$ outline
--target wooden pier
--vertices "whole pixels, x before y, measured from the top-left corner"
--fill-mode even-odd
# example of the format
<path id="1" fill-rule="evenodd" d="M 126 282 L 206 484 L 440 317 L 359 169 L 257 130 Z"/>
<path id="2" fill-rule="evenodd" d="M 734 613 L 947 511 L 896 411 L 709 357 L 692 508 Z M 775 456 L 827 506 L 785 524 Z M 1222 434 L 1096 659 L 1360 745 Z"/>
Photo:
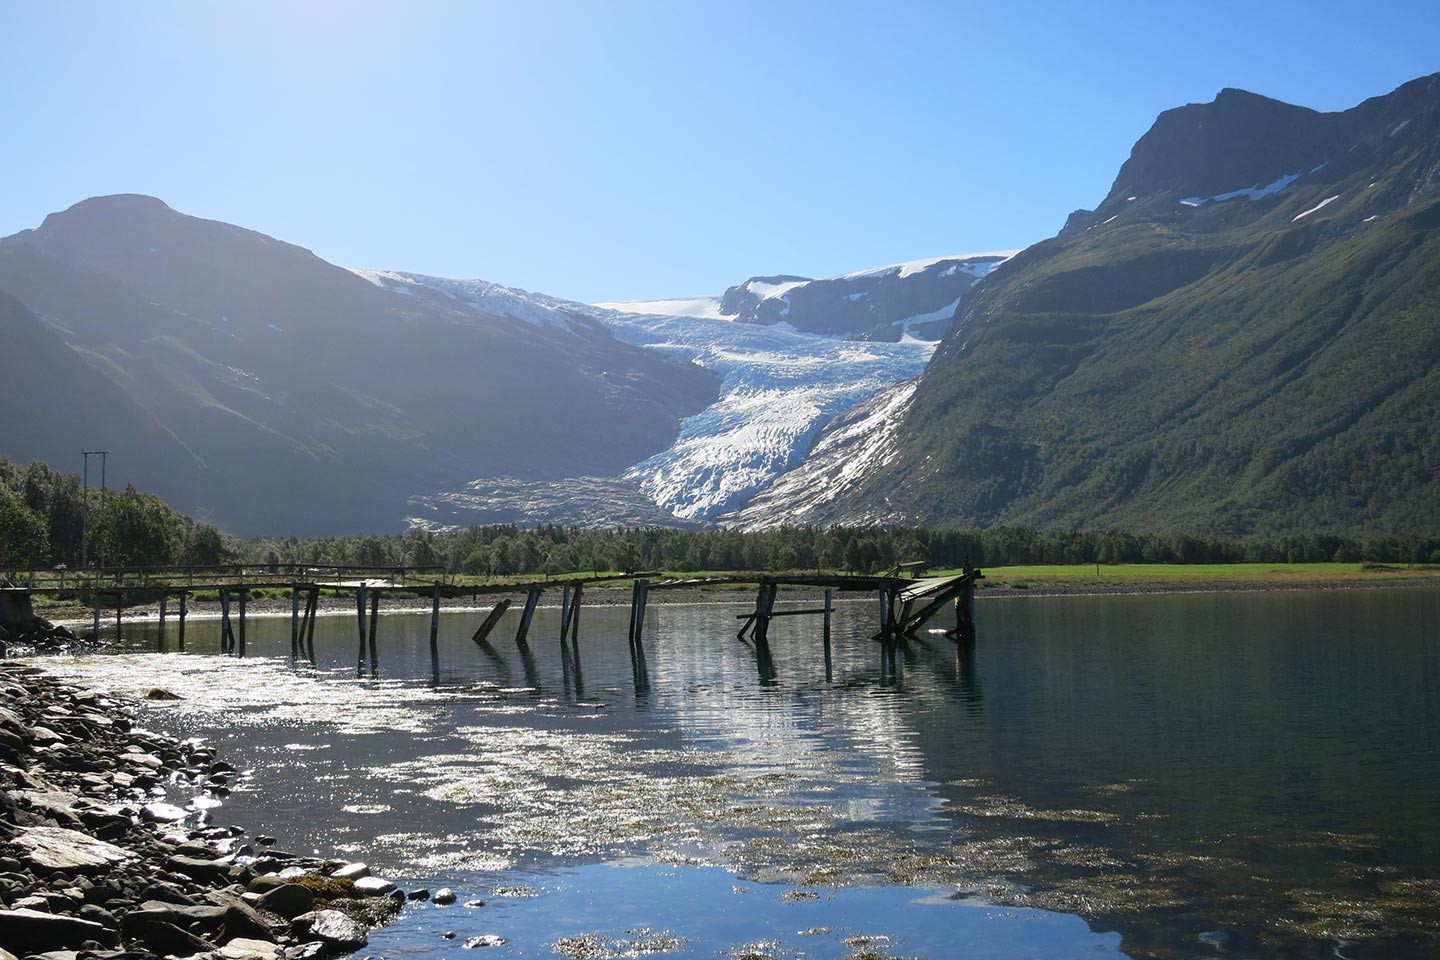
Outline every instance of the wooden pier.
<path id="1" fill-rule="evenodd" d="M 842 574 L 788 575 L 748 574 L 693 578 L 665 578 L 654 572 L 552 578 L 541 581 L 462 585 L 446 582 L 435 568 L 321 568 L 273 565 L 258 570 L 250 567 L 127 571 L 96 571 L 89 579 L 71 575 L 69 584 L 1 587 L 0 592 L 29 609 L 33 593 L 91 597 L 94 636 L 100 633 L 103 610 L 113 606 L 116 635 L 122 636 L 125 601 L 159 603 L 156 650 L 168 651 L 171 602 L 175 602 L 176 643 L 180 651 L 186 650 L 187 615 L 191 599 L 200 591 L 219 595 L 219 646 L 223 655 L 247 656 L 247 604 L 255 590 L 288 590 L 291 602 L 291 661 L 315 663 L 314 633 L 321 593 L 352 594 L 356 604 L 357 674 L 379 675 L 379 624 L 383 594 L 398 591 L 428 594 L 431 601 L 429 642 L 434 678 L 439 682 L 439 630 L 442 599 L 505 593 L 483 617 L 471 638 L 488 650 L 489 639 L 511 607 L 513 594 L 525 595 L 515 635 L 516 646 L 526 655 L 535 613 L 546 590 L 560 592 L 560 635 L 567 668 L 579 683 L 579 639 L 582 603 L 587 585 L 632 580 L 628 641 L 638 680 L 645 676 L 643 638 L 650 590 L 755 587 L 754 609 L 739 615 L 738 639 L 753 645 L 765 680 L 770 624 L 778 617 L 819 616 L 827 679 L 831 672 L 831 626 L 835 593 L 869 593 L 877 597 L 877 629 L 872 639 L 889 648 L 914 635 L 949 605 L 955 609 L 954 629 L 945 631 L 959 640 L 973 640 L 975 631 L 974 592 L 982 571 L 967 568 L 960 574 L 937 577 L 902 576 L 899 569 L 880 576 Z M 798 591 L 808 589 L 822 592 L 819 607 L 774 609 L 782 590 Z"/>

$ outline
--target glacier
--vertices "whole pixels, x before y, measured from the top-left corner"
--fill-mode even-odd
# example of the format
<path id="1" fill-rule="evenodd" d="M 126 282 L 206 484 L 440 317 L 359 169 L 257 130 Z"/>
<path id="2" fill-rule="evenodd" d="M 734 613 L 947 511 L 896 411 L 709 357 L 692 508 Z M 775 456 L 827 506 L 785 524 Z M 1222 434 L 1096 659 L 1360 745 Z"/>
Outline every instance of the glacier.
<path id="1" fill-rule="evenodd" d="M 605 526 L 604 497 L 615 499 L 615 522 L 667 517 L 682 525 L 734 524 L 755 525 L 785 521 L 762 510 L 743 510 L 757 495 L 803 465 L 825 427 L 874 398 L 882 398 L 870 416 L 894 420 L 903 413 L 913 380 L 921 373 L 938 343 L 913 336 L 911 324 L 949 319 L 970 287 L 1015 253 L 1003 252 L 920 260 L 821 280 L 747 281 L 743 288 L 780 299 L 811 283 L 869 282 L 881 276 L 926 282 L 929 297 L 944 296 L 937 308 L 878 318 L 897 329 L 898 342 L 846 338 L 835 334 L 801 332 L 785 322 L 745 322 L 721 312 L 718 295 L 587 305 L 480 280 L 456 280 L 400 271 L 354 271 L 382 288 L 425 286 L 485 313 L 514 317 L 536 325 L 577 327 L 600 323 L 617 339 L 711 370 L 723 381 L 717 401 L 683 422 L 673 443 L 614 478 L 582 478 L 591 495 L 580 513 L 567 509 L 563 483 L 548 487 L 477 479 L 467 490 L 415 498 L 411 524 L 438 530 L 471 522 L 555 522 Z M 813 475 L 813 471 L 799 473 L 770 504 L 794 503 L 797 483 Z M 847 479 L 884 451 L 883 443 L 844 471 Z"/>

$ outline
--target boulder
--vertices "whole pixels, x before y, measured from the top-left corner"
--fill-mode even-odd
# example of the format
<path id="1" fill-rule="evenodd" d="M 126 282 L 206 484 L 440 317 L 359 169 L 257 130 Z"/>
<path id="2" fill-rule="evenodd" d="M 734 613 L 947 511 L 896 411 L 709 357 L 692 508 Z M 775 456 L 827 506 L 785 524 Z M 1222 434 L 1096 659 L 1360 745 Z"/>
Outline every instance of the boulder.
<path id="1" fill-rule="evenodd" d="M 115 943 L 115 935 L 99 923 L 72 917 L 52 914 L 30 909 L 0 910 L 0 942 L 8 949 L 18 949 L 23 955 L 57 949 L 76 948 L 88 941 Z"/>
<path id="2" fill-rule="evenodd" d="M 395 889 L 395 884 L 379 877 L 367 876 L 355 880 L 354 887 L 356 892 L 365 896 L 381 896 L 391 892 Z"/>
<path id="3" fill-rule="evenodd" d="M 35 826 L 19 830 L 11 840 L 20 850 L 22 860 L 33 869 L 47 872 L 60 871 L 79 873 L 93 873 L 103 871 L 132 858 L 130 852 L 77 831 L 66 828 Z"/>
<path id="4" fill-rule="evenodd" d="M 158 921 L 143 925 L 139 932 L 140 939 L 149 950 L 163 955 L 186 956 L 216 950 L 215 945 L 171 923 Z"/>
<path id="5" fill-rule="evenodd" d="M 366 927 L 337 910 L 320 910 L 306 913 L 294 918 L 292 929 L 296 936 L 305 941 L 319 941 L 334 949 L 348 952 L 363 948 L 368 942 L 368 932 Z"/>
<path id="6" fill-rule="evenodd" d="M 217 955 L 225 960 L 275 960 L 279 954 L 279 949 L 277 945 L 268 941 L 237 938 L 222 946 Z"/>
<path id="7" fill-rule="evenodd" d="M 336 879 L 355 881 L 370 875 L 370 871 L 367 865 L 363 863 L 349 863 L 338 868 L 330 875 Z"/>
<path id="8" fill-rule="evenodd" d="M 262 894 L 259 904 L 261 908 L 286 918 L 293 918 L 314 909 L 315 895 L 308 887 L 293 883 L 287 883 L 268 890 Z"/>
<path id="9" fill-rule="evenodd" d="M 433 894 L 432 901 L 437 905 L 447 905 L 455 903 L 458 898 L 454 891 L 450 888 L 446 887 L 442 887 Z"/>

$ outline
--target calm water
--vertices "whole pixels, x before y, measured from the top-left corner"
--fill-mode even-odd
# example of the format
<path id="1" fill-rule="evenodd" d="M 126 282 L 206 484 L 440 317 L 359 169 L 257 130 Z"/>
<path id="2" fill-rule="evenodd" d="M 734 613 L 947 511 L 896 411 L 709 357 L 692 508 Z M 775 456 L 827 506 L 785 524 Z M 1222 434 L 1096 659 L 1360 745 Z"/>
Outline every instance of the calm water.
<path id="1" fill-rule="evenodd" d="M 873 602 L 840 605 L 829 680 L 814 618 L 776 620 L 768 663 L 734 637 L 736 606 L 651 606 L 642 663 L 626 647 L 627 610 L 585 609 L 578 654 L 558 642 L 558 610 L 541 610 L 527 650 L 515 647 L 511 613 L 483 649 L 468 639 L 483 614 L 448 614 L 442 624 L 439 685 L 432 683 L 427 616 L 382 615 L 380 677 L 356 679 L 354 617 L 320 619 L 317 669 L 289 665 L 289 619 L 250 620 L 250 660 L 214 657 L 217 622 L 192 621 L 190 653 L 61 660 L 55 668 L 131 691 L 164 685 L 187 699 L 151 707 L 150 725 L 208 738 L 254 773 L 219 816 L 277 837 L 282 848 L 360 857 L 408 886 L 447 886 L 485 906 L 419 907 L 371 939 L 374 954 L 457 955 L 465 938 L 490 933 L 509 939 L 493 956 L 624 956 L 665 947 L 677 956 L 838 957 L 1312 956 L 1421 957 L 1440 952 L 1440 590 L 1360 590 L 1186 596 L 984 600 L 973 647 L 929 634 L 887 662 L 871 641 Z"/>

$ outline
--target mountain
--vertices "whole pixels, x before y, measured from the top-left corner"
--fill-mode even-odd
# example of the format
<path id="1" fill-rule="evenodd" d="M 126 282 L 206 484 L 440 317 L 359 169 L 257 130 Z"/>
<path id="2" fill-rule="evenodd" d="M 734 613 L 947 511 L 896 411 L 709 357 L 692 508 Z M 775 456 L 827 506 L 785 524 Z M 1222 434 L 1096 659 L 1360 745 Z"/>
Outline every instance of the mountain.
<path id="1" fill-rule="evenodd" d="M 873 425 L 872 443 L 889 436 L 894 448 L 807 517 L 818 522 L 858 517 L 894 522 L 998 524 L 1271 533 L 1297 529 L 1369 532 L 1440 531 L 1440 241 L 1440 74 L 1419 79 L 1343 112 L 1321 113 L 1236 90 L 1164 113 L 1138 142 L 1098 208 L 1074 212 L 1060 233 L 1005 262 L 964 304 L 904 409 Z M 801 516 L 793 498 L 771 504 L 771 514 Z M 831 473 L 807 478 L 823 486 Z"/>
<path id="2" fill-rule="evenodd" d="M 617 311 L 728 319 L 751 324 L 783 326 L 800 332 L 878 341 L 937 340 L 945 333 L 960 301 L 974 283 L 1017 252 L 1004 251 L 923 259 L 819 279 L 787 275 L 753 277 L 729 288 L 720 296 L 664 301 L 638 301 L 600 304 Z"/>
<path id="3" fill-rule="evenodd" d="M 111 475 L 150 488 L 187 513 L 208 518 L 234 534 L 314 534 L 394 529 L 402 525 L 412 496 L 457 488 L 479 476 L 505 476 L 527 483 L 577 475 L 617 473 L 673 442 L 682 419 L 714 401 L 720 382 L 705 370 L 623 342 L 592 318 L 578 316 L 550 325 L 494 314 L 437 291 L 378 284 L 293 245 L 232 225 L 182 215 L 154 198 L 126 195 L 90 199 L 0 243 L 0 312 L 6 345 L 0 393 L 28 415 L 23 430 L 7 430 L 3 455 L 71 464 L 81 448 L 109 448 Z"/>
<path id="4" fill-rule="evenodd" d="M 497 484 L 487 477 L 438 495 L 415 498 L 412 521 L 435 528 L 498 520 L 529 522 L 706 524 L 743 506 L 761 490 L 804 463 L 815 438 L 832 419 L 921 372 L 938 342 L 917 336 L 944 328 L 976 282 L 1012 254 L 993 253 L 918 261 L 819 280 L 796 281 L 779 293 L 752 279 L 721 296 L 587 305 L 476 280 L 453 280 L 410 273 L 361 271 L 372 282 L 421 294 L 445 296 L 483 310 L 543 327 L 585 322 L 603 323 L 616 338 L 674 360 L 712 371 L 721 378 L 720 395 L 709 406 L 684 420 L 672 444 L 610 476 L 589 474 L 541 484 Z M 767 291 L 766 307 L 727 313 L 724 303 L 738 290 Z M 821 303 L 859 304 L 865 322 L 851 323 L 841 314 L 827 324 Z M 788 302 L 797 312 L 780 315 Z"/>

